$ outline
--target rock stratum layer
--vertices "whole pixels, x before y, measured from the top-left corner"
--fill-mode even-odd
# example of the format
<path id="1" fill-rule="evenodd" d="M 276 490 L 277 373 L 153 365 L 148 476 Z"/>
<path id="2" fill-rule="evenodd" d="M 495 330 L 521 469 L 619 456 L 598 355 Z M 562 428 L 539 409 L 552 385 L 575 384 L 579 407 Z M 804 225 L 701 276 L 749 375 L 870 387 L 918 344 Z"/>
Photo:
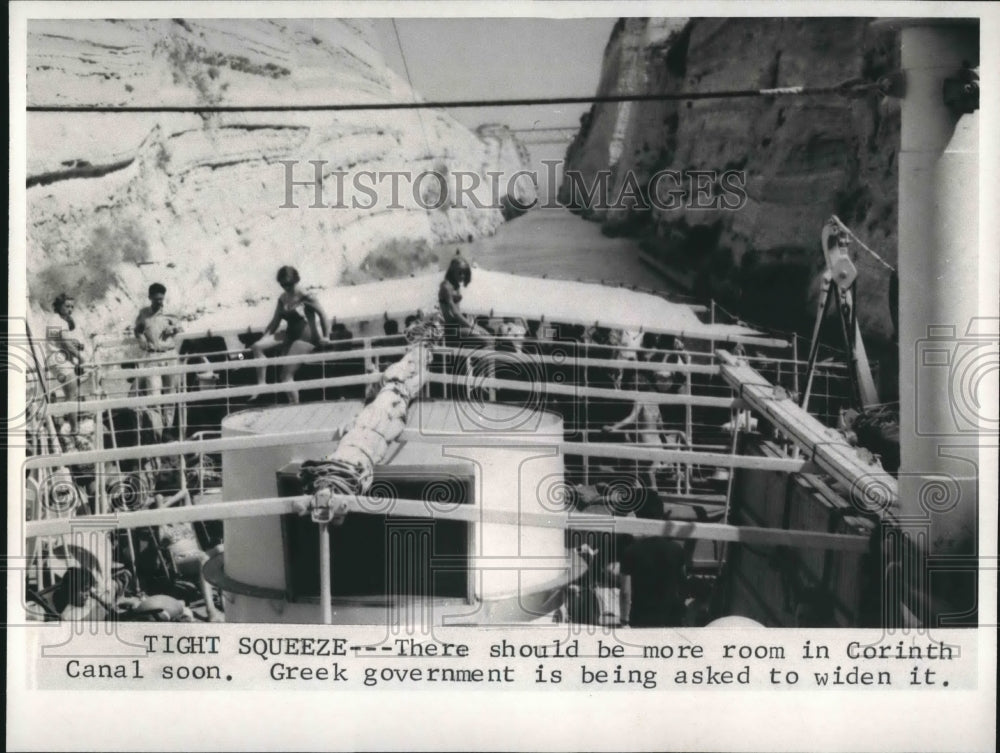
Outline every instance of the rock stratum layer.
<path id="1" fill-rule="evenodd" d="M 596 104 L 582 120 L 580 132 L 568 150 L 566 170 L 577 170 L 588 187 L 602 170 L 610 170 L 610 197 L 616 198 L 631 173 L 643 191 L 656 171 L 739 171 L 746 175 L 746 204 L 738 209 L 672 209 L 582 206 L 570 196 L 568 180 L 562 183 L 560 198 L 602 224 L 606 233 L 640 235 L 647 250 L 688 282 L 696 294 L 714 298 L 752 321 L 787 330 L 807 330 L 813 321 L 823 263 L 820 235 L 825 220 L 834 213 L 893 266 L 897 257 L 897 158 L 899 147 L 899 110 L 897 101 L 873 94 L 859 98 L 795 96 Z M 629 93 L 650 94 L 802 86 L 830 86 L 854 79 L 873 81 L 898 66 L 899 40 L 892 32 L 872 32 L 867 19 L 740 19 L 630 19 L 619 21 L 607 46 L 598 95 Z M 892 336 L 888 299 L 889 273 L 855 245 L 857 254 L 859 313 L 864 335 L 877 348 Z"/>
<path id="2" fill-rule="evenodd" d="M 507 184 L 500 179 L 500 196 L 493 195 L 486 171 L 500 171 L 506 176 L 526 167 L 509 131 L 493 126 L 482 139 L 440 110 L 312 112 L 282 111 L 223 113 L 29 113 L 27 159 L 27 255 L 30 310 L 38 316 L 62 290 L 76 294 L 91 332 L 124 334 L 153 280 L 168 286 L 168 308 L 186 318 L 276 295 L 275 270 L 284 263 L 298 267 L 308 288 L 329 289 L 372 257 L 393 256 L 373 267 L 403 274 L 435 257 L 426 250 L 439 244 L 491 234 L 502 223 Z M 28 28 L 27 92 L 29 105 L 170 106 L 276 106 L 417 101 L 418 95 L 384 63 L 369 22 L 350 20 L 249 20 L 243 21 L 126 20 L 120 21 L 35 21 Z M 480 208 L 454 190 L 456 173 L 481 177 Z M 521 202 L 530 202 L 534 185 L 521 181 L 509 189 Z M 312 184 L 319 169 L 323 178 L 321 192 Z"/>

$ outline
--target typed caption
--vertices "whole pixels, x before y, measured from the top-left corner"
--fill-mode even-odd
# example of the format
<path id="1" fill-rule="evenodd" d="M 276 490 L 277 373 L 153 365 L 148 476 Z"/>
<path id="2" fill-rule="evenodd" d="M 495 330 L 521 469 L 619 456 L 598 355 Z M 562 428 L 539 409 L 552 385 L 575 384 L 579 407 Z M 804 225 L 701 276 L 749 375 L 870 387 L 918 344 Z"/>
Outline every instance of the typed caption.
<path id="1" fill-rule="evenodd" d="M 330 627 L 259 631 L 240 628 L 184 634 L 164 627 L 129 626 L 116 636 L 88 637 L 86 653 L 70 651 L 73 642 L 41 646 L 35 674 L 36 689 L 185 689 L 202 690 L 351 689 L 552 690 L 624 690 L 655 691 L 692 689 L 857 690 L 861 689 L 942 691 L 977 687 L 976 631 L 946 631 L 938 635 L 863 635 L 833 631 L 705 631 L 627 630 L 573 635 L 566 630 L 496 631 L 444 628 L 422 637 L 374 636 L 371 629 Z"/>

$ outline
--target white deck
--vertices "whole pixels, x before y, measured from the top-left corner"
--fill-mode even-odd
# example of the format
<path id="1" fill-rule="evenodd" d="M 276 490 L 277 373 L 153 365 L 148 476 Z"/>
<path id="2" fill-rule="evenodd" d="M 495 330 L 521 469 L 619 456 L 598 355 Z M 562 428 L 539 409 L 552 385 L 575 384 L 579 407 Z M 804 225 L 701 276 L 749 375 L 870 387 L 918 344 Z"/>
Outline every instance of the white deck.
<path id="1" fill-rule="evenodd" d="M 463 293 L 462 308 L 467 313 L 486 316 L 511 317 L 592 325 L 631 330 L 664 331 L 709 339 L 736 335 L 759 336 L 760 332 L 744 326 L 702 323 L 688 305 L 668 301 L 656 295 L 592 283 L 528 277 L 476 268 L 473 272 L 473 282 Z M 319 300 L 329 316 L 340 321 L 380 319 L 385 315 L 398 317 L 422 311 L 427 314 L 436 307 L 441 274 L 435 273 L 416 277 L 339 287 L 320 295 Z M 210 312 L 198 320 L 197 329 L 220 331 L 264 326 L 271 315 L 272 301 L 263 301 L 250 310 Z"/>

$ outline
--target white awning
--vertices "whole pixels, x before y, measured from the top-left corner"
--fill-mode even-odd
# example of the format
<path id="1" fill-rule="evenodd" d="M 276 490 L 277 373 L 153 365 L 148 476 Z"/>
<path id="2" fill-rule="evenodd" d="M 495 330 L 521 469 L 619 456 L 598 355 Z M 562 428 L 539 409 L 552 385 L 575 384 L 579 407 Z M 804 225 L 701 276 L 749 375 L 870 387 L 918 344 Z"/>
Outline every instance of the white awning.
<path id="1" fill-rule="evenodd" d="M 462 308 L 465 313 L 481 316 L 510 317 L 620 329 L 660 333 L 692 338 L 721 341 L 768 337 L 763 333 L 741 325 L 703 323 L 689 305 L 670 302 L 657 295 L 593 283 L 527 277 L 476 268 L 469 288 L 463 290 Z M 437 307 L 437 294 L 442 277 L 439 272 L 415 277 L 338 287 L 317 296 L 328 315 L 340 322 L 404 317 L 419 311 L 429 313 Z M 252 309 L 241 311 L 237 322 L 233 311 L 223 311 L 205 316 L 198 323 L 197 329 L 228 330 L 245 330 L 248 324 L 262 328 L 270 316 L 273 302 L 263 302 Z"/>

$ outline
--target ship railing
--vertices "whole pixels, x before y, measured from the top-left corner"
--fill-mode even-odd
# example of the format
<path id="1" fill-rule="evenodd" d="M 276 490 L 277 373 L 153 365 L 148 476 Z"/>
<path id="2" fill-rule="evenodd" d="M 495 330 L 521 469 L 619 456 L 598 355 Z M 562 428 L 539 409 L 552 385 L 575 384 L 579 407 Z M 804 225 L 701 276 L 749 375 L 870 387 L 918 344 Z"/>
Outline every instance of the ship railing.
<path id="1" fill-rule="evenodd" d="M 714 354 L 689 354 L 676 351 L 641 349 L 644 355 L 685 355 L 684 362 L 668 364 L 646 360 L 579 357 L 571 359 L 579 382 L 572 384 L 481 378 L 475 380 L 476 387 L 488 390 L 494 399 L 498 390 L 540 392 L 553 397 L 576 398 L 579 404 L 576 426 L 569 427 L 587 443 L 595 431 L 595 423 L 589 418 L 595 402 L 641 400 L 666 405 L 683 406 L 684 415 L 682 435 L 689 446 L 697 435 L 713 434 L 720 439 L 719 423 L 695 419 L 694 408 L 733 409 L 732 390 L 718 379 L 719 367 L 714 361 Z M 180 436 L 216 427 L 189 425 L 187 407 L 192 403 L 224 401 L 226 414 L 234 408 L 234 401 L 254 395 L 283 393 L 288 389 L 284 384 L 251 385 L 187 391 L 186 379 L 179 379 L 179 392 L 156 395 L 131 395 L 48 405 L 48 420 L 71 414 L 93 414 L 102 430 L 105 414 L 110 423 L 113 410 L 126 409 L 152 411 L 168 406 L 179 411 Z M 361 358 L 374 365 L 390 356 L 403 355 L 407 346 L 375 347 L 367 337 L 362 348 L 297 356 L 183 364 L 122 369 L 134 379 L 163 374 L 182 375 L 203 373 L 207 369 L 221 372 L 252 367 L 289 363 L 318 363 Z M 668 395 L 623 389 L 621 385 L 595 386 L 589 368 L 629 370 L 668 370 L 686 376 L 680 394 Z M 367 373 L 342 377 L 295 381 L 295 389 L 321 388 L 325 390 L 373 384 L 380 379 L 376 369 L 369 368 Z M 496 353 L 498 359 L 530 359 L 533 363 L 566 365 L 565 358 L 557 353 Z M 427 387 L 438 382 L 446 392 L 462 384 L 444 368 L 445 373 L 428 375 Z M 690 466 L 684 466 L 682 474 L 675 474 L 682 488 L 677 490 L 690 494 L 694 472 Z M 589 484 L 592 462 L 585 460 L 581 464 L 583 485 Z M 699 384 L 696 396 L 692 379 L 694 374 L 710 377 L 711 382 Z M 445 356 L 457 356 L 462 349 L 442 347 L 434 349 Z M 710 363 L 690 363 L 698 356 Z M 827 392 L 821 388 L 817 392 L 817 401 Z M 720 478 L 724 475 L 713 471 L 708 475 Z M 830 379 L 843 377 L 837 374 L 827 374 Z M 832 425 L 831 416 L 825 416 L 826 424 Z M 678 430 L 673 425 L 666 430 Z"/>
<path id="2" fill-rule="evenodd" d="M 697 446 L 690 441 L 691 433 L 675 432 L 680 441 L 675 447 L 589 441 L 589 432 L 583 432 L 583 442 L 553 442 L 546 438 L 541 444 L 556 448 L 566 457 L 580 457 L 588 469 L 592 459 L 671 465 L 685 469 L 686 484 L 661 495 L 666 504 L 724 504 L 722 522 L 688 521 L 666 524 L 646 523 L 642 531 L 683 538 L 706 539 L 721 542 L 750 542 L 862 551 L 868 540 L 866 536 L 840 535 L 839 541 L 818 539 L 810 532 L 763 529 L 746 532 L 746 526 L 730 526 L 728 520 L 734 470 L 740 468 L 800 474 L 820 471 L 811 459 L 737 455 L 738 422 L 731 447 L 718 449 Z M 199 457 L 234 449 L 331 441 L 331 430 L 250 437 L 210 438 L 204 433 L 198 439 L 104 450 L 102 412 L 121 407 L 150 407 L 163 401 L 158 395 L 125 398 L 107 398 L 68 407 L 96 412 L 97 449 L 30 458 L 25 467 L 29 474 L 90 464 L 94 465 L 94 501 L 90 512 L 112 516 L 115 528 L 145 525 L 161 520 L 220 520 L 232 516 L 232 503 L 225 503 L 226 510 L 210 502 L 174 510 L 154 509 L 132 510 L 120 486 L 128 476 L 122 470 L 122 461 L 146 462 L 151 458 L 179 458 L 182 483 L 185 478 L 184 458 L 192 453 Z M 725 409 L 734 414 L 747 409 L 742 386 L 725 397 L 626 390 L 553 383 L 530 384 L 486 376 L 476 381 L 477 388 L 536 390 L 576 397 L 637 400 L 690 407 L 698 406 Z M 727 476 L 726 494 L 721 497 L 691 493 L 690 478 L 694 468 L 725 469 Z M 287 383 L 207 390 L 175 396 L 181 403 L 250 392 L 284 392 Z M 28 523 L 29 538 L 71 531 L 73 515 L 62 513 Z M 375 373 L 331 379 L 297 381 L 297 389 L 314 382 L 325 387 L 376 382 L 381 375 Z M 491 444 L 515 443 L 522 447 L 527 438 L 498 436 L 490 438 Z M 426 374 L 428 383 L 455 383 L 453 374 Z M 429 440 L 418 431 L 405 429 L 399 440 L 416 442 Z M 609 365 L 633 368 L 637 362 L 624 359 L 591 359 Z M 480 435 L 449 437 L 449 443 L 482 442 Z M 564 527 L 589 523 L 566 519 L 558 523 Z M 629 527 L 632 521 L 616 520 L 616 531 Z M 149 499 L 139 483 L 137 499 Z M 517 523 L 531 525 L 520 515 Z M 687 368 L 688 379 L 697 370 Z M 357 355 L 358 351 L 348 351 L 343 355 Z M 128 524 L 117 525 L 127 517 Z M 606 527 L 606 517 L 599 527 Z"/>
<path id="3" fill-rule="evenodd" d="M 574 372 L 581 382 L 572 384 L 503 379 L 484 377 L 475 380 L 475 387 L 489 389 L 494 397 L 497 390 L 530 391 L 578 399 L 580 403 L 579 426 L 571 427 L 587 441 L 594 429 L 588 413 L 593 401 L 622 401 L 637 400 L 684 407 L 683 435 L 688 443 L 700 432 L 713 431 L 718 434 L 718 424 L 703 420 L 696 421 L 692 410 L 697 407 L 733 410 L 732 390 L 718 378 L 719 367 L 713 354 L 640 348 L 641 359 L 573 357 L 568 360 L 561 354 L 530 352 L 483 352 L 480 356 L 504 360 L 528 359 L 531 363 L 581 367 Z M 170 405 L 180 409 L 181 436 L 185 436 L 192 430 L 213 428 L 186 425 L 186 406 L 195 402 L 225 401 L 227 413 L 232 410 L 235 400 L 259 394 L 274 394 L 287 392 L 287 384 L 248 385 L 187 391 L 186 380 L 180 379 L 178 392 L 156 395 L 109 396 L 101 399 L 49 404 L 49 416 L 56 418 L 72 413 L 102 416 L 102 412 L 122 409 L 151 410 Z M 270 365 L 320 363 L 362 359 L 376 365 L 388 357 L 401 355 L 407 350 L 405 345 L 375 346 L 376 338 L 363 338 L 362 348 L 260 359 L 229 359 L 230 351 L 220 351 L 227 360 L 183 364 L 181 356 L 177 364 L 169 366 L 147 366 L 120 370 L 134 379 L 163 374 L 182 375 L 205 373 L 206 369 L 216 372 Z M 666 370 L 684 375 L 685 382 L 678 395 L 623 389 L 621 385 L 594 383 L 590 368 L 610 370 Z M 373 384 L 381 378 L 375 369 L 369 369 L 367 373 L 340 377 L 295 381 L 294 389 L 333 388 Z M 461 385 L 461 379 L 451 375 L 446 367 L 445 373 L 428 374 L 427 384 L 439 383 L 446 390 Z M 678 364 L 644 360 L 652 356 L 684 356 Z M 446 356 L 462 356 L 462 349 L 439 346 L 434 351 Z M 691 375 L 705 376 L 711 380 L 699 384 L 696 395 Z M 684 474 L 685 491 L 690 489 L 691 469 L 687 468 Z M 583 483 L 588 483 L 590 463 L 583 463 Z M 836 372 L 844 367 L 837 365 L 828 376 L 842 379 Z M 596 346 L 607 352 L 616 352 L 614 346 Z M 118 373 L 110 369 L 106 372 L 112 376 Z M 587 353 L 586 344 L 580 350 Z"/>
<path id="4" fill-rule="evenodd" d="M 615 520 L 615 533 L 646 536 L 655 535 L 681 539 L 704 540 L 770 546 L 797 547 L 859 553 L 867 551 L 869 544 L 868 536 L 798 530 L 776 529 L 690 521 L 659 521 L 622 517 Z M 193 506 L 173 507 L 120 512 L 87 522 L 104 525 L 110 530 L 127 530 L 132 528 L 211 520 L 228 520 L 299 513 L 308 510 L 312 500 L 309 495 L 287 497 L 239 500 Z M 583 530 L 607 530 L 606 517 L 566 512 L 534 513 L 464 506 L 445 509 L 417 499 L 394 499 L 390 514 L 395 516 L 452 520 L 474 523 L 497 523 L 510 525 Z M 65 516 L 27 522 L 24 533 L 28 540 L 67 535 L 74 531 L 74 520 Z M 344 503 L 347 513 L 370 513 L 372 509 L 384 508 L 386 500 L 362 495 L 332 495 L 331 501 Z M 516 558 L 511 565 L 517 567 L 531 566 L 531 558 Z"/>

